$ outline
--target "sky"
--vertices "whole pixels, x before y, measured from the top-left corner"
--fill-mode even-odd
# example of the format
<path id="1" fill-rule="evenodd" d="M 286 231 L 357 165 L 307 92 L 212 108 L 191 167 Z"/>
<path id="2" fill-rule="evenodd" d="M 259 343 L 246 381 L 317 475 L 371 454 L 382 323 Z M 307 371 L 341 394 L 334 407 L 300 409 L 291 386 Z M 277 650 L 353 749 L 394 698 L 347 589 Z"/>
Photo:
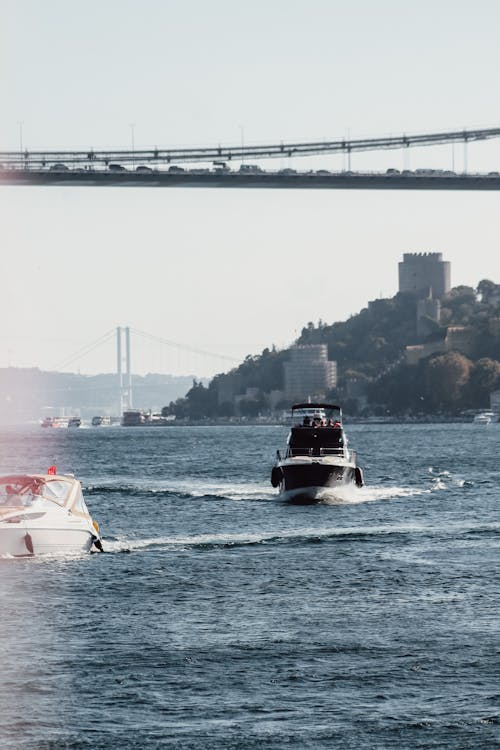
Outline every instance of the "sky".
<path id="1" fill-rule="evenodd" d="M 0 150 L 24 148 L 129 148 L 133 132 L 136 148 L 272 142 L 424 132 L 465 128 L 500 126 L 498 83 L 500 4 L 495 0 L 402 2 L 358 0 L 253 0 L 252 4 L 223 0 L 0 0 Z M 4 293 L 0 297 L 0 366 L 54 368 L 71 359 L 66 369 L 92 373 L 114 370 L 116 357 L 112 340 L 79 359 L 71 356 L 118 325 L 128 326 L 192 348 L 217 353 L 238 362 L 268 346 L 287 347 L 308 322 L 345 320 L 373 299 L 397 293 L 397 265 L 404 252 L 439 251 L 452 265 L 452 284 L 475 284 L 484 277 L 500 282 L 498 193 L 444 192 L 80 188 L 0 186 L 0 267 Z M 133 370 L 211 375 L 231 365 L 230 359 L 194 355 L 133 337 Z M 353 169 L 465 168 L 462 146 L 352 155 Z M 500 140 L 468 145 L 468 171 L 500 171 Z M 318 159 L 276 160 L 262 166 L 343 169 L 341 155 Z"/>

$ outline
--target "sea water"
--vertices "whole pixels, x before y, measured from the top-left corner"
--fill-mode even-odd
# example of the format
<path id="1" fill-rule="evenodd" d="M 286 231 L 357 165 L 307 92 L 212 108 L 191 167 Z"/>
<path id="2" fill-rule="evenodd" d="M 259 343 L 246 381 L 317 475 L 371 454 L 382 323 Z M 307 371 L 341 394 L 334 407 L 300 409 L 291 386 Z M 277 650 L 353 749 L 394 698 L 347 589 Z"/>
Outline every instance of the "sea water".
<path id="1" fill-rule="evenodd" d="M 365 488 L 345 488 L 318 504 L 304 506 L 283 504 L 268 482 L 276 448 L 283 448 L 287 428 L 263 426 L 135 428 L 105 427 L 83 430 L 5 430 L 0 437 L 0 472 L 43 472 L 51 463 L 81 479 L 89 509 L 101 525 L 105 555 L 0 560 L 0 746 L 8 750 L 60 750 L 166 748 L 192 749 L 245 748 L 381 748 L 498 748 L 500 729 L 499 553 L 500 549 L 500 425 L 461 425 L 354 425 L 347 429 L 365 475 Z"/>

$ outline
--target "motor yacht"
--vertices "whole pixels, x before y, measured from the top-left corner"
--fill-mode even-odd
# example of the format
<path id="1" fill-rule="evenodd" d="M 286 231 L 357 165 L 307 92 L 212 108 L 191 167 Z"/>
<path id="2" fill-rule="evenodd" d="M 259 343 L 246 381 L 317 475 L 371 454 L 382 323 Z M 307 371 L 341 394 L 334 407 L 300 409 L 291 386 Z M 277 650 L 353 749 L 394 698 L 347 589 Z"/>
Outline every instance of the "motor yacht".
<path id="1" fill-rule="evenodd" d="M 103 551 L 97 522 L 92 519 L 84 500 L 80 482 L 71 475 L 58 475 L 55 467 L 50 467 L 47 474 L 19 474 L 0 477 L 0 556 L 28 556 L 52 553 L 77 553 L 95 550 Z"/>
<path id="2" fill-rule="evenodd" d="M 292 423 L 285 454 L 277 453 L 277 460 L 271 474 L 271 485 L 279 489 L 281 498 L 290 501 L 312 501 L 320 499 L 341 486 L 352 484 L 359 487 L 363 485 L 362 469 L 357 464 L 355 451 L 348 449 L 348 441 L 343 428 L 341 407 L 335 405 L 318 403 L 303 403 L 292 406 L 291 416 Z"/>

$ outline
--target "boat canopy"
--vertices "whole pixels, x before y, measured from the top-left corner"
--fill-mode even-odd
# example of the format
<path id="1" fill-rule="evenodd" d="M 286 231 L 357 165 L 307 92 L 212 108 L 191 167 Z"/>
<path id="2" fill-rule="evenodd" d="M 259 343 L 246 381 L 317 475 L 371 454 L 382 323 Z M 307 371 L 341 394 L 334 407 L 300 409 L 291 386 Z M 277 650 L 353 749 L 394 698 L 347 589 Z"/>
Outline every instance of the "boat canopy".
<path id="1" fill-rule="evenodd" d="M 341 407 L 337 405 L 330 404 L 324 403 L 308 402 L 306 403 L 302 403 L 296 404 L 292 406 L 292 411 L 300 409 L 315 409 L 336 410 L 341 412 Z"/>
<path id="2" fill-rule="evenodd" d="M 323 403 L 303 403 L 299 404 L 295 404 L 292 408 L 291 416 L 293 425 L 298 425 L 300 424 L 304 426 L 318 425 L 326 426 L 341 425 L 342 421 L 342 411 L 340 407 L 336 405 Z"/>
<path id="3" fill-rule="evenodd" d="M 89 513 L 83 498 L 80 483 L 72 477 L 52 475 L 11 475 L 0 477 L 0 512 L 9 508 L 25 508 L 40 500 L 50 501 L 69 510 L 77 515 L 88 516 Z"/>

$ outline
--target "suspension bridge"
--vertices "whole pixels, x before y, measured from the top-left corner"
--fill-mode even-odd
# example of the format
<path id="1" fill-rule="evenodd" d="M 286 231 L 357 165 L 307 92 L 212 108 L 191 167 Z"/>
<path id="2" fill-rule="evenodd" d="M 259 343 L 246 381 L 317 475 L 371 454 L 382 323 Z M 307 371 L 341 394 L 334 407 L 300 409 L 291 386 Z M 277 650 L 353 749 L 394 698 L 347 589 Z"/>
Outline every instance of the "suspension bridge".
<path id="1" fill-rule="evenodd" d="M 194 377 L 206 376 L 207 372 L 225 371 L 235 366 L 241 361 L 229 356 L 189 346 L 131 327 L 119 326 L 109 330 L 93 341 L 83 346 L 55 364 L 51 369 L 58 372 L 66 372 L 81 368 L 91 358 L 109 361 L 110 348 L 112 347 L 116 358 L 116 372 L 113 401 L 117 404 L 120 413 L 135 407 L 133 367 L 143 372 L 148 371 L 154 375 L 180 373 Z M 156 350 L 152 357 L 151 347 Z M 150 352 L 146 352 L 148 345 Z"/>
<path id="2" fill-rule="evenodd" d="M 222 145 L 202 147 L 113 150 L 36 150 L 0 151 L 0 184 L 23 185 L 158 187 L 278 188 L 428 190 L 500 190 L 500 172 L 493 170 L 479 173 L 468 170 L 468 144 L 499 138 L 500 128 L 485 128 L 369 138 L 273 143 L 265 145 Z M 351 155 L 355 153 L 400 150 L 407 154 L 411 149 L 447 146 L 463 145 L 463 168 L 459 173 L 453 169 L 387 169 L 381 172 L 351 170 Z M 288 167 L 270 171 L 250 162 L 277 159 L 295 160 L 300 157 L 323 157 L 342 154 L 348 162 L 342 171 L 331 171 L 325 168 L 307 171 Z"/>

